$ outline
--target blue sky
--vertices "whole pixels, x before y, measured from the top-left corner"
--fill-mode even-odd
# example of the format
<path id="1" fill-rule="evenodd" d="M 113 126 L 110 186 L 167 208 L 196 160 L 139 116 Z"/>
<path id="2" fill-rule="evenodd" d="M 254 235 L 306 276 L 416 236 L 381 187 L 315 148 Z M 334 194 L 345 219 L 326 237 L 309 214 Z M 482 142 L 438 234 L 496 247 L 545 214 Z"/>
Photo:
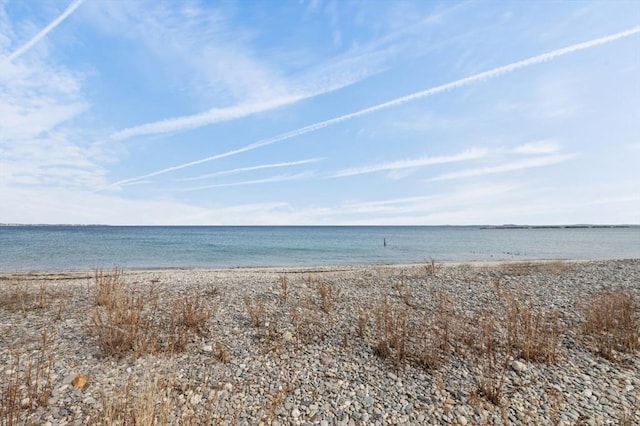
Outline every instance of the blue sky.
<path id="1" fill-rule="evenodd" d="M 441 224 L 493 224 L 640 223 L 640 2 L 636 1 L 287 1 L 44 1 L 0 0 L 0 223 L 203 224 L 218 225 Z"/>

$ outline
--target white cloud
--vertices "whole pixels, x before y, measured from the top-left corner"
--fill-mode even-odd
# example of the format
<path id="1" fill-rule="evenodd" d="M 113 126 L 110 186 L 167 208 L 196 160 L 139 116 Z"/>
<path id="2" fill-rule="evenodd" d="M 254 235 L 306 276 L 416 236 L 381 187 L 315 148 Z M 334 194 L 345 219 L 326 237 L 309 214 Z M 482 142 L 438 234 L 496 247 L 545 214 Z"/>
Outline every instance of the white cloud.
<path id="1" fill-rule="evenodd" d="M 94 6 L 92 16 L 105 30 L 131 38 L 151 49 L 159 60 L 167 63 L 167 68 L 191 87 L 194 95 L 205 98 L 216 106 L 200 113 L 168 118 L 136 125 L 116 131 L 111 137 L 119 140 L 139 136 L 189 130 L 223 121 L 236 119 L 291 104 L 345 87 L 379 71 L 391 52 L 354 50 L 292 74 L 285 65 L 277 61 L 278 54 L 266 55 L 251 44 L 256 35 L 243 37 L 244 32 L 256 30 L 239 27 L 225 11 L 195 6 L 173 8 L 155 3 L 113 4 L 108 2 Z M 271 55 L 277 59 L 270 61 Z"/>
<path id="2" fill-rule="evenodd" d="M 427 156 L 418 158 L 401 160 L 392 162 L 346 169 L 331 173 L 331 177 L 344 177 L 372 173 L 382 171 L 389 171 L 421 167 L 439 164 L 464 161 L 481 158 L 486 155 L 487 149 L 471 149 L 461 153 L 449 156 L 439 156 L 431 157 Z"/>
<path id="3" fill-rule="evenodd" d="M 473 185 L 442 193 L 424 196 L 408 197 L 379 201 L 357 202 L 344 203 L 339 212 L 346 214 L 357 215 L 385 214 L 395 218 L 400 218 L 404 215 L 416 213 L 424 214 L 454 208 L 461 208 L 465 206 L 478 205 L 478 203 L 487 204 L 494 202 L 496 197 L 511 193 L 519 189 L 522 185 L 510 183 L 506 184 Z M 367 216 L 369 221 L 371 216 Z"/>
<path id="4" fill-rule="evenodd" d="M 61 67 L 45 53 L 35 51 L 18 61 L 0 60 L 0 139 L 0 169 L 2 173 L 0 184 L 4 187 L 19 185 L 39 186 L 44 188 L 61 187 L 86 188 L 105 185 L 106 170 L 95 162 L 95 158 L 102 158 L 102 151 L 93 144 L 86 142 L 86 134 L 67 125 L 69 121 L 78 117 L 90 107 L 82 91 L 83 76 Z M 23 46 L 10 55 L 11 60 L 21 56 L 79 6 L 80 2 L 74 2 L 65 12 Z M 7 26 L 0 27 L 0 33 L 10 38 L 16 38 L 10 21 L 6 21 Z"/>
<path id="5" fill-rule="evenodd" d="M 560 145 L 557 141 L 549 140 L 544 140 L 525 144 L 517 147 L 513 149 L 513 152 L 519 154 L 533 155 L 546 154 L 552 154 L 560 150 Z"/>
<path id="6" fill-rule="evenodd" d="M 532 168 L 547 166 L 564 162 L 576 157 L 577 154 L 567 154 L 563 155 L 555 155 L 539 157 L 511 162 L 495 166 L 469 169 L 450 173 L 442 174 L 429 180 L 431 181 L 437 181 L 457 179 L 482 176 L 486 175 L 510 172 Z"/>

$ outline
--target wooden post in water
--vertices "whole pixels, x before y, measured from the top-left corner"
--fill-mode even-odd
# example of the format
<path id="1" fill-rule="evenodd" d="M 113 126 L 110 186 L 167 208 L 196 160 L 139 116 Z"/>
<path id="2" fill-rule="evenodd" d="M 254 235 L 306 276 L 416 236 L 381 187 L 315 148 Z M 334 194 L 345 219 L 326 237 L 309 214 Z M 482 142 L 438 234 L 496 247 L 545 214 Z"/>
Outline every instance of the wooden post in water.
<path id="1" fill-rule="evenodd" d="M 383 247 L 386 247 L 386 238 L 383 238 Z"/>

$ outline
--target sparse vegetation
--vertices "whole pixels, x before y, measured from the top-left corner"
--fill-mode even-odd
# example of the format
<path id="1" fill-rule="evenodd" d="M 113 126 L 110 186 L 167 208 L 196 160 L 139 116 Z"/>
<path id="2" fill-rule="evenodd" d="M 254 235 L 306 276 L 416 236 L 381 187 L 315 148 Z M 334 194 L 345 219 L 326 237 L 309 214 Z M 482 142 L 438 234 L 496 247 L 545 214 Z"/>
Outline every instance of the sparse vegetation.
<path id="1" fill-rule="evenodd" d="M 424 267 L 425 273 L 428 276 L 432 276 L 436 274 L 439 268 L 439 267 L 438 263 L 437 265 L 434 259 L 430 259 L 430 261 L 426 263 L 425 263 Z"/>
<path id="2" fill-rule="evenodd" d="M 36 351 L 28 353 L 14 353 L 10 355 L 8 364 L 4 371 L 0 371 L 0 424 L 7 426 L 20 424 L 19 419 L 22 413 L 35 411 L 39 407 L 46 407 L 51 391 L 51 371 L 53 360 L 53 356 L 51 352 L 51 343 L 48 333 L 44 331 Z"/>
<path id="3" fill-rule="evenodd" d="M 532 302 L 523 300 L 522 296 L 518 297 L 511 294 L 506 299 L 507 307 L 505 322 L 507 333 L 507 343 L 516 357 L 531 361 L 551 363 L 556 360 L 561 331 L 559 326 L 558 313 L 554 311 L 545 311 L 541 308 L 533 306 Z"/>
<path id="4" fill-rule="evenodd" d="M 572 350 L 590 348 L 610 360 L 621 360 L 615 370 L 626 371 L 640 348 L 640 304 L 634 287 L 596 293 L 582 305 L 584 316 L 566 316 L 566 303 L 549 303 L 530 282 L 543 282 L 553 273 L 567 270 L 564 263 L 543 262 L 512 264 L 508 267 L 466 267 L 461 271 L 445 269 L 435 278 L 425 278 L 422 264 L 411 267 L 378 267 L 353 278 L 324 272 L 276 274 L 234 293 L 226 290 L 228 283 L 195 281 L 194 288 L 162 286 L 159 278 L 135 281 L 138 271 L 96 270 L 84 291 L 65 301 L 50 298 L 61 294 L 59 288 L 39 282 L 1 281 L 0 314 L 27 322 L 34 313 L 50 320 L 63 318 L 63 305 L 82 304 L 80 311 L 71 305 L 72 318 L 53 323 L 68 336 L 81 311 L 86 339 L 78 343 L 79 350 L 91 350 L 97 342 L 100 362 L 113 364 L 121 376 L 98 391 L 92 380 L 89 388 L 70 388 L 77 396 L 92 392 L 98 403 L 82 406 L 91 414 L 90 425 L 234 424 L 233 405 L 254 386 L 268 386 L 254 401 L 252 420 L 285 424 L 298 398 L 314 398 L 298 385 L 302 381 L 326 378 L 342 392 L 352 385 L 341 376 L 344 359 L 353 356 L 368 366 L 356 374 L 387 375 L 397 381 L 410 380 L 403 370 L 442 382 L 440 392 L 457 401 L 457 392 L 463 393 L 475 411 L 491 413 L 482 419 L 466 415 L 472 424 L 509 422 L 514 409 L 506 402 L 520 391 L 519 386 L 543 386 L 540 403 L 548 406 L 542 414 L 527 406 L 530 423 L 566 421 L 567 400 L 560 401 L 562 394 L 536 374 L 556 368 L 525 363 L 564 363 Z M 2 346 L 8 325 L 0 324 L 0 357 L 12 353 L 0 370 L 0 425 L 30 424 L 24 420 L 63 403 L 46 403 L 69 369 L 52 380 L 53 347 L 47 334 L 37 351 L 7 351 Z M 621 404 L 617 422 L 629 425 L 638 413 Z M 168 367 L 169 374 L 158 374 L 157 365 L 176 360 L 184 365 Z M 218 395 L 225 397 L 227 414 L 216 417 Z M 447 377 L 454 368 L 471 374 L 459 387 L 460 376 Z M 273 367 L 280 369 L 264 381 L 254 375 Z M 322 376 L 304 369 L 316 362 Z M 310 421 L 305 410 L 299 410 L 298 422 Z M 319 354 L 313 360 L 300 362 L 311 354 Z M 225 315 L 214 315 L 224 307 Z M 91 371 L 80 371 L 93 379 Z"/>
<path id="5" fill-rule="evenodd" d="M 257 328 L 264 327 L 267 321 L 268 312 L 267 311 L 265 298 L 258 296 L 251 297 L 246 293 L 243 298 L 244 304 L 251 323 Z"/>
<path id="6" fill-rule="evenodd" d="M 96 306 L 90 316 L 90 321 L 87 327 L 88 334 L 96 340 L 98 345 L 106 355 L 119 357 L 131 352 L 137 356 L 155 353 L 175 353 L 184 351 L 194 335 L 205 333 L 207 320 L 213 315 L 213 310 L 202 295 L 190 293 L 160 305 L 158 288 L 155 284 L 147 288 L 137 287 L 127 284 L 121 269 L 115 268 L 110 275 L 98 270 L 94 279 L 95 299 Z"/>
<path id="7" fill-rule="evenodd" d="M 498 347 L 500 338 L 499 331 L 496 320 L 491 313 L 486 312 L 479 315 L 474 322 L 477 326 L 476 333 L 478 333 L 474 352 L 473 351 L 475 361 L 477 389 L 478 393 L 493 404 L 497 406 L 501 405 L 502 395 L 507 372 L 509 367 L 509 354 L 502 353 Z"/>
<path id="8" fill-rule="evenodd" d="M 640 305 L 635 295 L 630 290 L 618 289 L 604 291 L 596 294 L 589 300 L 584 308 L 585 321 L 583 330 L 593 343 L 598 353 L 609 360 L 616 360 L 615 351 L 626 352 L 633 352 L 640 349 Z"/>
<path id="9" fill-rule="evenodd" d="M 391 305 L 387 299 L 376 306 L 375 313 L 375 317 L 377 336 L 376 340 L 375 353 L 383 359 L 391 359 L 398 368 L 403 363 L 407 356 L 408 336 L 409 332 L 408 327 L 408 314 L 406 309 L 400 309 Z"/>
<path id="10" fill-rule="evenodd" d="M 319 305 L 322 311 L 327 314 L 331 313 L 336 307 L 340 300 L 340 289 L 331 284 L 323 282 L 318 282 L 316 287 L 320 302 Z"/>
<path id="11" fill-rule="evenodd" d="M 280 300 L 282 304 L 286 304 L 288 298 L 289 290 L 289 284 L 287 276 L 283 274 L 284 275 L 280 275 L 278 281 L 280 289 L 280 295 L 279 293 Z"/>

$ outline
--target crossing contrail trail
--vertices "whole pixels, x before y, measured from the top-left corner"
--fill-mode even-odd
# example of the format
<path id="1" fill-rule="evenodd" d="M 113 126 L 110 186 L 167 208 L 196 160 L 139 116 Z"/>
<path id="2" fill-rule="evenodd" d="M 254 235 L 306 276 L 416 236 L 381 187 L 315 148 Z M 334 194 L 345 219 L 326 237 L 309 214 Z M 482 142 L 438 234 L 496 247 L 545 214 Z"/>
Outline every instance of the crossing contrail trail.
<path id="1" fill-rule="evenodd" d="M 345 121 L 409 102 L 497 77 L 532 65 L 544 63 L 568 54 L 602 45 L 640 33 L 640 25 L 627 30 L 555 50 L 486 71 L 448 83 L 440 85 L 357 111 L 290 131 L 270 138 L 263 139 L 240 148 L 190 162 L 170 167 L 143 175 L 119 181 L 109 186 L 114 186 L 167 173 L 222 158 L 242 153 L 319 130 Z"/>
<path id="2" fill-rule="evenodd" d="M 28 41 L 6 57 L 0 59 L 0 62 L 11 62 L 25 53 L 48 34 L 48 33 L 54 29 L 60 24 L 84 2 L 84 0 L 76 0 L 70 4 L 64 12 L 55 19 Z"/>

